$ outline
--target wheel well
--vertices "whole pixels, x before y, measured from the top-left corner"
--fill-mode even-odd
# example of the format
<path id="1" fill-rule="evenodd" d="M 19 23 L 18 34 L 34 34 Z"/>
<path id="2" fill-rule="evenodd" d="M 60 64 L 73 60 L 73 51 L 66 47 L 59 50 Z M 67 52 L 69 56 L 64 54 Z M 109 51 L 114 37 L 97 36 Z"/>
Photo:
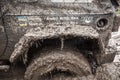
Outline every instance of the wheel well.
<path id="1" fill-rule="evenodd" d="M 33 58 L 39 55 L 41 55 L 37 53 L 41 51 L 44 49 L 53 49 L 57 48 L 61 49 L 63 48 L 63 49 L 67 47 L 68 48 L 74 49 L 73 48 L 80 51 L 81 52 L 85 55 L 89 53 L 87 52 L 93 52 L 94 54 L 98 53 L 100 49 L 99 46 L 97 39 L 86 38 L 78 37 L 69 37 L 65 38 L 52 38 L 48 39 L 40 40 L 35 41 L 33 45 L 29 48 L 28 55 L 28 61 L 29 61 L 28 63 L 30 63 L 31 60 L 32 61 Z"/>

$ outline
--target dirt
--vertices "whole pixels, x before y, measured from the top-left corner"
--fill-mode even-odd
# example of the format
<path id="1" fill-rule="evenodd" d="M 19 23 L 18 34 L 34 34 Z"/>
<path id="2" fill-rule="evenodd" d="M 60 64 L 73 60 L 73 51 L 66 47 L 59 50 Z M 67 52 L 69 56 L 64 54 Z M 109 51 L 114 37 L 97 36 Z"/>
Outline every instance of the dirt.
<path id="1" fill-rule="evenodd" d="M 61 46 L 59 50 L 59 51 L 53 51 L 50 53 L 55 52 L 51 55 L 48 55 L 49 51 L 46 53 L 43 52 L 44 55 L 40 55 L 40 57 L 32 61 L 35 61 L 29 65 L 31 66 L 29 67 L 28 67 L 26 72 L 25 75 L 26 80 L 38 80 L 35 78 L 31 79 L 32 76 L 36 75 L 35 77 L 39 77 L 39 75 L 37 75 L 39 73 L 42 77 L 39 78 L 44 78 L 41 80 L 46 80 L 46 75 L 49 76 L 47 80 L 119 80 L 119 63 L 117 63 L 105 64 L 97 68 L 96 73 L 97 74 L 92 74 L 90 64 L 86 61 L 87 60 L 82 58 L 84 58 L 79 52 L 75 53 L 77 52 L 72 53 L 74 51 L 70 48 L 72 50 L 69 50 L 69 54 L 63 51 L 65 50 L 63 50 L 65 47 L 63 41 L 65 39 L 61 38 Z M 71 28 L 68 26 L 67 28 L 69 28 L 68 31 L 65 31 L 66 29 L 66 27 L 62 27 L 59 33 L 57 33 L 57 30 L 59 30 L 59 27 L 50 28 L 46 30 L 45 29 L 35 28 L 28 31 L 20 40 L 18 44 L 17 44 L 15 49 L 10 59 L 11 62 L 15 62 L 13 61 L 19 56 L 27 52 L 29 48 L 31 44 L 32 45 L 34 41 L 40 39 L 44 39 L 53 37 L 57 37 L 53 35 L 59 34 L 56 36 L 59 36 L 63 34 L 66 35 L 72 35 L 79 36 L 77 35 L 83 36 L 91 35 L 92 38 L 96 38 L 100 35 L 96 34 L 95 35 L 93 34 L 97 32 L 95 30 L 91 28 L 89 32 L 88 33 L 88 28 L 87 28 L 83 26 L 82 30 L 77 26 L 73 28 Z M 52 72 L 56 72 L 53 70 L 57 68 L 58 69 L 57 71 L 58 73 L 60 68 L 60 74 L 51 75 Z M 58 54 L 55 54 L 56 53 L 58 53 L 60 50 L 60 54 L 62 51 L 67 54 L 62 55 L 64 54 L 63 53 L 58 55 Z M 69 72 L 69 71 L 76 74 L 70 74 L 65 72 Z M 83 67 L 79 67 L 84 65 L 87 65 L 87 68 Z M 42 37 L 38 35 L 43 35 Z M 47 68 L 51 66 L 53 67 L 49 68 Z M 73 54 L 71 56 L 70 52 L 71 53 Z M 67 61 L 69 62 L 64 62 Z M 46 54 L 46 58 L 45 56 Z M 77 77 L 76 75 L 77 73 Z M 84 32 L 84 35 L 83 34 Z M 77 54 L 78 53 L 80 54 Z M 62 59 L 64 60 L 61 60 Z M 48 65 L 49 64 L 51 65 Z M 67 64 L 69 65 L 66 65 Z M 39 69 L 40 68 L 42 69 Z M 114 71 L 111 71 L 112 70 Z M 46 74 L 47 73 L 49 74 Z M 67 74 L 69 75 L 66 75 Z"/>
<path id="2" fill-rule="evenodd" d="M 42 40 L 51 38 L 55 38 L 59 37 L 58 38 L 70 36 L 75 36 L 75 37 L 77 36 L 86 38 L 90 38 L 89 37 L 93 39 L 99 39 L 99 35 L 97 31 L 91 27 L 89 26 L 90 27 L 86 26 L 81 26 L 73 24 L 74 25 L 68 24 L 70 25 L 65 25 L 61 27 L 62 26 L 57 26 L 50 24 L 52 25 L 48 25 L 46 29 L 46 27 L 44 28 L 41 27 L 33 28 L 27 31 L 26 33 L 19 41 L 16 45 L 14 50 L 10 58 L 10 60 L 12 63 L 21 55 L 27 53 L 29 49 L 34 42 L 35 41 L 39 40 L 44 41 Z M 101 42 L 100 41 L 99 45 L 100 44 L 102 48 L 103 46 Z"/>
<path id="3" fill-rule="evenodd" d="M 41 79 L 42 80 L 46 80 L 46 78 L 48 78 L 47 80 L 62 80 L 60 79 L 65 80 L 63 79 L 67 80 L 71 80 L 69 79 L 74 80 L 78 75 L 78 77 L 85 76 L 83 75 L 87 76 L 91 74 L 92 74 L 92 72 L 90 66 L 88 62 L 82 54 L 79 54 L 79 52 L 72 49 L 70 51 L 70 47 L 69 49 L 65 49 L 61 50 L 60 48 L 58 49 L 53 50 L 51 49 L 52 50 L 45 52 L 47 51 L 45 51 L 41 53 L 39 53 L 40 55 L 41 56 L 36 59 L 34 59 L 27 69 L 25 75 L 26 80 L 38 80 L 37 78 Z"/>
<path id="4" fill-rule="evenodd" d="M 25 79 L 28 80 L 37 80 L 38 78 L 42 80 L 120 80 L 120 73 L 119 66 L 120 68 L 120 63 L 108 63 L 97 67 L 96 71 L 93 75 L 91 65 L 88 60 L 83 54 L 83 53 L 78 51 L 74 51 L 73 48 L 69 48 L 69 50 L 65 50 L 64 42 L 64 38 L 69 36 L 78 37 L 89 38 L 93 39 L 94 38 L 100 41 L 100 47 L 105 48 L 102 46 L 104 46 L 101 40 L 99 40 L 101 34 L 97 33 L 99 32 L 93 28 L 89 26 L 82 26 L 78 25 L 74 22 L 71 21 L 70 23 L 63 22 L 63 24 L 54 24 L 50 23 L 49 26 L 44 19 L 45 18 L 41 18 L 44 20 L 38 25 L 42 27 L 33 28 L 27 31 L 26 33 L 20 40 L 16 45 L 14 50 L 10 58 L 10 62 L 13 63 L 19 58 L 24 55 L 24 59 L 23 60 L 25 64 L 27 61 L 27 57 L 29 49 L 34 43 L 35 41 L 40 40 L 42 41 L 46 39 L 53 38 L 60 38 L 61 42 L 61 48 L 60 46 L 59 50 L 55 49 L 50 51 L 38 53 L 40 57 L 34 58 L 33 57 L 33 61 L 29 65 L 25 73 Z M 3 12 L 5 12 L 4 8 L 7 10 L 9 7 L 9 12 L 5 15 L 35 15 L 43 13 L 54 13 L 54 8 L 48 9 L 50 8 L 42 8 L 41 10 L 41 5 L 35 4 L 36 5 L 33 4 L 29 5 L 24 3 L 20 5 L 16 5 L 20 3 L 17 3 L 16 1 L 18 0 L 15 0 L 15 2 L 9 2 L 5 4 L 7 5 L 3 7 Z M 1 73 L 2 77 L 1 80 L 23 80 L 19 78 L 21 78 L 22 77 L 17 75 L 21 74 L 24 75 L 24 73 L 22 73 L 18 72 L 19 70 L 20 69 L 16 69 L 17 73 L 16 75 L 15 72 L 10 72 L 13 74 L 7 74 L 6 76 L 2 76 L 5 75 Z M 95 10 L 95 7 L 90 8 L 91 11 L 82 9 L 83 10 L 79 12 L 96 12 L 94 13 L 100 12 L 104 12 L 108 10 L 103 10 L 99 9 L 99 8 Z M 68 9 L 66 7 L 65 9 L 61 9 L 61 12 L 64 13 L 68 13 Z M 94 3 L 95 5 L 100 3 L 95 1 Z M 106 35 L 102 35 L 105 36 L 102 38 L 104 38 L 109 35 L 107 35 L 105 32 Z M 73 13 L 77 11 L 72 10 L 72 14 Z M 58 10 L 58 14 L 60 9 L 55 9 Z M 6 2 L 2 0 L 3 3 L 2 4 Z M 75 9 L 79 11 L 81 9 Z M 46 6 L 49 7 L 48 3 Z M 5 77 L 8 75 L 10 77 Z M 15 24 L 15 28 L 16 30 L 16 26 Z M 15 32 L 14 29 L 13 32 Z M 103 58 L 108 58 L 106 57 L 105 57 Z M 99 4 L 98 7 L 100 6 Z"/>
<path id="5" fill-rule="evenodd" d="M 26 72 L 25 75 L 26 80 L 37 80 L 36 77 L 38 78 L 39 77 L 38 72 L 42 77 L 39 78 L 44 78 L 41 80 L 46 80 L 46 75 L 49 76 L 47 80 L 120 80 L 116 78 L 115 77 L 119 75 L 116 73 L 116 69 L 118 69 L 118 66 L 115 64 L 114 63 L 102 65 L 103 66 L 98 67 L 96 71 L 97 71 L 96 74 L 92 74 L 91 68 L 90 65 L 83 56 L 82 57 L 80 52 L 72 52 L 75 50 L 73 50 L 70 48 L 68 48 L 72 50 L 69 50 L 68 53 L 65 52 L 64 51 L 63 49 L 65 48 L 63 41 L 64 40 L 62 37 L 61 42 L 61 46 L 59 50 L 59 51 L 52 51 L 51 54 L 52 53 L 51 55 L 47 53 L 50 53 L 47 48 L 47 52 L 43 52 L 44 55 L 41 55 L 39 52 L 40 56 L 40 57 L 34 60 L 33 61 L 30 65 L 30 67 L 28 67 Z M 53 37 L 57 37 L 53 35 L 55 35 L 58 34 L 56 30 L 59 28 L 54 28 L 54 29 L 49 28 L 48 30 L 41 30 L 40 28 L 36 28 L 28 31 L 20 40 L 18 44 L 17 44 L 15 49 L 11 57 L 11 62 L 13 62 L 18 56 L 28 52 L 29 46 L 33 44 L 34 40 L 43 39 Z M 56 36 L 60 36 L 62 34 L 67 35 L 71 35 L 71 33 L 73 33 L 72 35 L 76 35 L 84 36 L 90 35 L 94 38 L 100 36 L 97 34 L 94 35 L 95 32 L 97 31 L 93 32 L 95 30 L 91 28 L 90 31 L 91 32 L 88 32 L 88 28 L 83 27 L 83 30 L 79 30 L 82 28 L 79 29 L 79 26 L 77 26 L 67 31 L 63 31 L 66 30 L 64 27 L 60 31 L 59 35 Z M 51 73 L 56 71 L 53 70 L 56 69 L 57 67 L 57 71 L 58 73 L 60 68 L 60 74 L 56 74 L 51 76 Z M 63 52 L 65 53 L 61 53 L 63 54 L 54 54 L 57 53 L 60 51 L 60 53 L 63 51 Z M 111 73 L 111 68 L 112 68 L 114 75 L 114 76 Z M 73 73 L 75 74 L 69 74 L 69 72 L 69 71 Z M 86 66 L 82 67 L 80 67 L 84 65 L 87 65 L 87 68 Z M 42 34 L 43 35 L 42 37 L 38 36 Z M 56 32 L 52 32 L 49 30 L 52 30 Z M 33 76 L 35 75 L 35 79 Z M 79 31 L 74 31 L 77 30 Z M 66 74 L 67 74 L 69 75 L 65 75 Z M 32 76 L 33 78 L 31 79 Z M 48 31 L 48 35 L 47 33 Z M 50 48 L 49 50 L 51 50 Z M 55 48 L 54 50 L 56 50 Z M 68 73 L 66 73 L 67 71 Z M 84 35 L 83 34 L 84 32 Z M 72 56 L 71 54 L 72 53 Z M 48 65 L 49 64 L 51 65 Z M 53 67 L 50 67 L 51 66 Z M 48 68 L 49 67 L 51 68 Z M 109 71 L 106 71 L 107 70 Z"/>
<path id="6" fill-rule="evenodd" d="M 39 52 L 39 56 L 41 57 L 36 58 L 36 56 L 29 66 L 26 71 L 25 76 L 26 80 L 38 80 L 38 79 L 35 78 L 39 76 L 39 79 L 44 80 L 119 80 L 120 70 L 120 63 L 111 63 L 103 64 L 102 66 L 98 66 L 95 74 L 92 74 L 91 66 L 90 65 L 83 55 L 83 54 L 76 50 L 77 49 L 70 48 L 66 48 L 66 46 L 65 45 L 62 51 L 60 47 L 58 49 L 54 48 L 56 50 L 48 49 L 47 48 L 47 53 L 45 48 L 43 51 Z M 40 75 L 38 75 L 39 73 Z M 34 75 L 35 77 L 33 77 Z"/>

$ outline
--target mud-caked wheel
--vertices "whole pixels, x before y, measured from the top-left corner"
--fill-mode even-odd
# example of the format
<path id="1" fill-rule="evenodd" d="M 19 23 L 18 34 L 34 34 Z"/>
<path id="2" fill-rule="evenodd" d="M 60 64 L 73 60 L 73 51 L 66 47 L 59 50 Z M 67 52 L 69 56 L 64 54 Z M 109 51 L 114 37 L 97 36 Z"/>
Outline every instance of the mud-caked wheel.
<path id="1" fill-rule="evenodd" d="M 58 49 L 55 50 L 47 51 L 40 53 L 39 57 L 33 60 L 31 64 L 28 67 L 25 73 L 25 80 L 81 80 L 80 78 L 84 76 L 87 76 L 91 74 L 91 69 L 89 64 L 87 60 L 80 52 L 71 50 L 70 49 L 66 50 L 56 50 Z"/>

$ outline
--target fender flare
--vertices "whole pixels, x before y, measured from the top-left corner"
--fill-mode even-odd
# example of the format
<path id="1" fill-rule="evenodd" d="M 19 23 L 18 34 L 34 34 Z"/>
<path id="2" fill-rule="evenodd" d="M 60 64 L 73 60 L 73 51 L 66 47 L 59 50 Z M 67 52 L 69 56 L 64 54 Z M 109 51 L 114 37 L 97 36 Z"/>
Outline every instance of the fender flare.
<path id="1" fill-rule="evenodd" d="M 62 28 L 63 29 L 59 28 L 61 29 L 59 32 L 55 31 L 55 29 L 49 29 L 52 30 L 52 31 L 49 32 L 48 28 L 46 32 L 46 30 L 42 30 L 40 27 L 34 28 L 31 29 L 26 32 L 22 38 L 20 38 L 19 42 L 16 44 L 13 52 L 10 57 L 10 59 L 9 59 L 11 63 L 15 62 L 21 55 L 24 55 L 28 53 L 29 49 L 34 43 L 35 41 L 39 40 L 44 41 L 42 40 L 53 38 L 60 38 L 64 36 L 65 37 L 69 36 L 80 37 L 88 38 L 89 37 L 92 39 L 98 39 L 98 42 L 101 42 L 98 44 L 102 45 L 100 47 L 102 51 L 104 50 L 104 46 L 99 36 L 99 35 L 96 30 L 91 27 L 85 26 L 83 27 L 85 28 L 81 28 L 81 26 L 78 26 L 74 27 L 70 25 L 70 26 L 67 27 L 73 27 L 69 30 L 65 31 L 66 29 L 63 25 Z"/>

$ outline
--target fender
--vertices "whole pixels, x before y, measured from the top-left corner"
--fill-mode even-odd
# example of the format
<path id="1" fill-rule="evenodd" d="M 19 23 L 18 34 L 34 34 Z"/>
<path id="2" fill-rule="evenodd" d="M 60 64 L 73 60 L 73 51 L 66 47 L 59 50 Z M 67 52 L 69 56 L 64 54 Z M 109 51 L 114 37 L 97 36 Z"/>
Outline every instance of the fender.
<path id="1" fill-rule="evenodd" d="M 101 50 L 99 51 L 103 51 L 104 50 L 104 46 L 101 40 L 97 31 L 91 27 L 89 26 L 81 26 L 77 25 L 79 26 L 68 25 L 67 27 L 65 26 L 59 27 L 55 27 L 53 28 L 52 26 L 53 26 L 52 24 L 51 28 L 50 27 L 46 29 L 47 28 L 41 29 L 40 27 L 34 28 L 31 29 L 26 32 L 22 38 L 20 38 L 19 42 L 16 44 L 13 52 L 10 58 L 10 62 L 12 63 L 16 61 L 21 55 L 27 54 L 27 53 L 29 49 L 33 44 L 34 42 L 38 40 L 42 40 L 43 41 L 45 39 L 55 38 L 68 37 L 66 36 L 81 37 L 94 39 L 98 39 L 99 44 L 98 42 L 98 44 L 102 46 L 100 46 Z"/>

